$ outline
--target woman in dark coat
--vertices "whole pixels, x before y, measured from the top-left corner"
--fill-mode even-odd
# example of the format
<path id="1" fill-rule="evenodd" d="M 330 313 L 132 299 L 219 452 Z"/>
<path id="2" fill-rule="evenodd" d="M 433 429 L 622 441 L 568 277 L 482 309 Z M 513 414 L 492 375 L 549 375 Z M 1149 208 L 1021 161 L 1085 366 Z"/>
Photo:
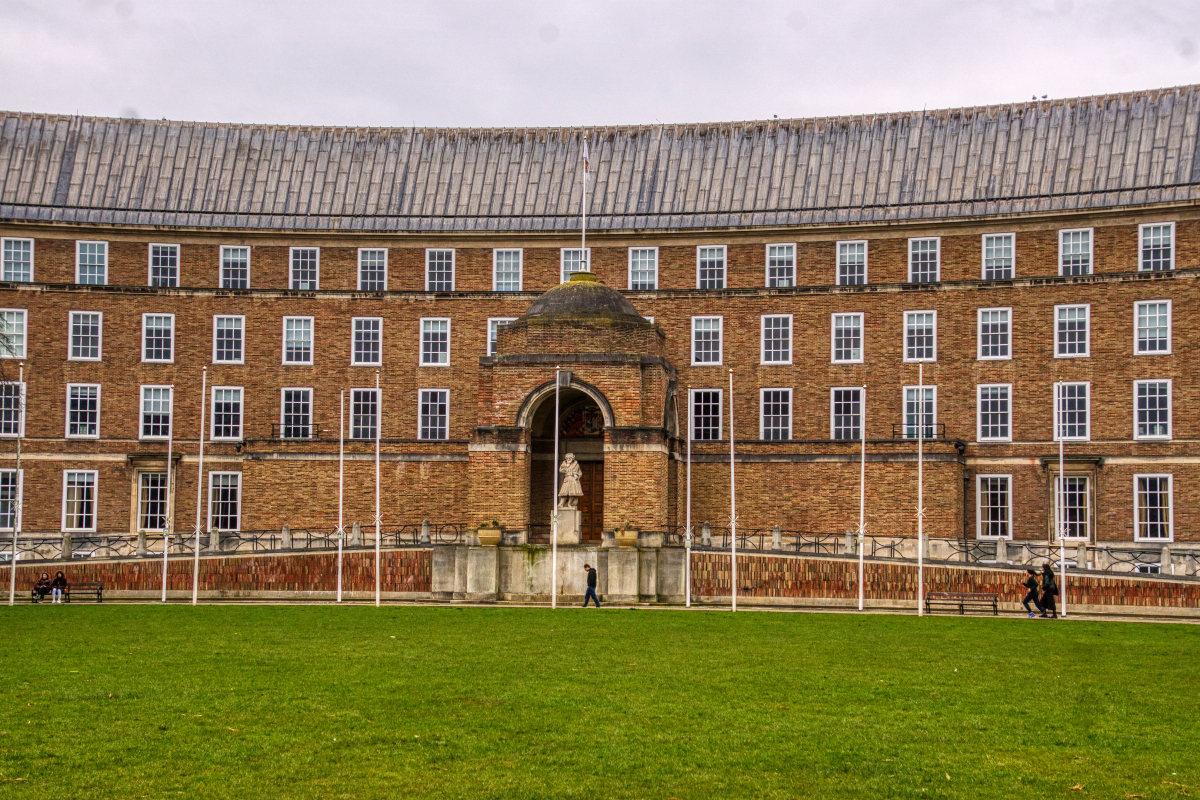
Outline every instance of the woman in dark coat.
<path id="1" fill-rule="evenodd" d="M 1057 618 L 1056 598 L 1059 593 L 1054 573 L 1049 563 L 1045 563 L 1042 569 L 1042 592 L 1041 603 L 1043 610 L 1041 617 Z"/>
<path id="2" fill-rule="evenodd" d="M 32 591 L 34 602 L 40 602 L 44 601 L 45 596 L 51 592 L 51 581 L 48 573 L 43 572 L 38 580 L 34 584 Z"/>
<path id="3" fill-rule="evenodd" d="M 67 587 L 67 581 L 63 571 L 58 571 L 55 576 L 51 584 L 52 590 L 52 602 L 56 604 L 62 602 L 64 593 Z"/>

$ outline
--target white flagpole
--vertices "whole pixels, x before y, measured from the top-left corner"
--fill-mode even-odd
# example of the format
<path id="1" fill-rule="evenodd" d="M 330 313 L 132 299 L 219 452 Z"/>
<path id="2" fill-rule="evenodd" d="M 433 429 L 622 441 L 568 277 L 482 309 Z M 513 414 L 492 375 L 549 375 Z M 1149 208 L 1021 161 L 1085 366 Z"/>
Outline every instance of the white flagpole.
<path id="1" fill-rule="evenodd" d="M 22 389 L 24 382 L 24 366 L 23 361 L 19 367 L 19 383 L 18 387 L 20 408 L 19 431 L 16 443 L 16 472 L 14 492 L 15 499 L 13 509 L 15 518 L 13 531 L 12 550 L 10 562 L 10 587 L 8 605 L 13 606 L 15 602 L 15 593 L 16 573 L 18 558 L 18 540 L 21 527 L 23 482 L 21 478 L 21 462 L 23 431 L 26 418 L 26 393 Z M 64 553 L 60 556 L 65 559 L 70 557 L 70 553 Z"/>
<path id="2" fill-rule="evenodd" d="M 380 385 L 380 374 L 378 369 L 375 374 L 376 404 L 375 470 L 375 605 L 379 608 L 381 601 L 381 577 L 380 573 L 381 559 L 381 517 L 380 494 L 380 453 L 382 418 L 382 399 Z"/>
<path id="3" fill-rule="evenodd" d="M 558 504 L 559 435 L 560 376 L 562 372 L 556 367 L 555 376 L 555 411 L 554 434 L 554 454 L 552 466 L 552 524 L 551 528 L 552 550 L 551 594 L 552 608 L 556 608 L 558 579 L 557 574 L 557 538 L 559 513 Z"/>
<path id="4" fill-rule="evenodd" d="M 340 391 L 339 416 L 339 479 L 337 536 L 338 542 L 337 575 L 337 586 L 336 599 L 337 603 L 342 603 L 342 584 L 344 521 L 343 513 L 344 501 L 344 429 L 345 389 Z"/>
<path id="5" fill-rule="evenodd" d="M 918 533 L 918 576 L 917 599 L 919 616 L 924 616 L 923 557 L 924 542 L 923 525 L 925 513 L 923 503 L 923 449 L 925 410 L 925 389 L 923 379 L 923 362 L 919 367 L 919 379 L 917 413 L 918 443 L 918 501 L 917 505 Z"/>
<path id="6" fill-rule="evenodd" d="M 193 578 L 192 605 L 198 605 L 198 587 L 201 541 L 201 528 L 202 522 L 201 511 L 203 492 L 203 458 L 204 434 L 206 423 L 205 405 L 207 393 L 206 383 L 207 371 L 205 366 L 202 370 L 202 385 L 198 461 L 199 469 L 198 473 L 193 570 Z"/>
<path id="7" fill-rule="evenodd" d="M 687 497 L 685 531 L 685 607 L 690 608 L 691 602 L 690 569 L 690 564 L 692 540 L 692 527 L 691 516 L 692 506 L 691 483 L 691 465 L 692 416 L 690 399 L 689 401 L 687 436 L 686 487 Z"/>
<path id="8" fill-rule="evenodd" d="M 168 413 L 168 430 L 166 519 L 165 529 L 161 600 L 164 604 L 167 599 L 168 561 L 168 555 L 170 536 L 173 526 L 172 480 L 173 472 L 172 466 L 175 398 L 174 393 L 174 383 L 170 387 L 170 403 Z"/>
<path id="9" fill-rule="evenodd" d="M 860 501 L 858 535 L 859 575 L 858 610 L 862 611 L 864 607 L 865 579 L 864 575 L 865 559 L 864 555 L 865 543 L 865 463 L 866 459 L 865 400 L 866 386 L 864 385 L 861 390 L 860 401 L 860 431 L 861 445 L 860 468 Z"/>
<path id="10" fill-rule="evenodd" d="M 1065 617 L 1067 613 L 1065 548 L 1066 516 L 1065 502 L 1066 496 L 1065 488 L 1064 451 L 1065 425 L 1065 387 L 1059 381 L 1056 385 L 1056 394 L 1058 394 L 1057 411 L 1056 415 L 1057 419 L 1059 447 L 1059 475 L 1058 512 L 1056 516 L 1058 520 L 1058 532 L 1060 551 L 1061 616 Z"/>
<path id="11" fill-rule="evenodd" d="M 583 138 L 583 164 L 581 210 L 581 245 L 580 262 L 583 270 L 590 271 L 590 265 L 587 260 L 586 235 L 586 218 L 587 190 L 589 167 L 589 159 L 588 142 L 586 134 Z M 557 471 L 557 462 L 555 467 Z"/>
<path id="12" fill-rule="evenodd" d="M 729 387 L 730 461 L 731 512 L 730 518 L 731 552 L 731 612 L 737 612 L 737 583 L 736 514 L 734 420 L 733 397 L 733 370 L 729 369 Z"/>

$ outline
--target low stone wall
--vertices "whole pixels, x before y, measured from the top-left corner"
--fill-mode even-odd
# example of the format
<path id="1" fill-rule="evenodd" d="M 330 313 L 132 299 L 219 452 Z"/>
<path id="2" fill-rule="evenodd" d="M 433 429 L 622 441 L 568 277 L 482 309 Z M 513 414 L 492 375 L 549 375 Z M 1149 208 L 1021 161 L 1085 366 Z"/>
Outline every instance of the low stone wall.
<path id="1" fill-rule="evenodd" d="M 738 596 L 749 604 L 790 605 L 857 605 L 858 590 L 858 561 L 850 559 L 738 554 Z M 1168 577 L 1114 577 L 1068 572 L 1067 597 L 1069 608 L 1091 611 L 1119 611 L 1125 613 L 1193 613 L 1200 608 L 1200 582 L 1173 580 Z M 997 593 L 1003 609 L 1016 610 L 1025 594 L 1023 583 L 1027 576 L 1023 568 L 992 568 L 972 566 L 925 565 L 925 591 Z M 917 592 L 917 565 L 910 563 L 878 562 L 866 561 L 864 573 L 864 601 L 874 607 L 915 607 Z M 692 597 L 702 602 L 730 602 L 730 558 L 727 554 L 706 552 L 692 554 Z"/>
<path id="2" fill-rule="evenodd" d="M 337 552 L 200 557 L 199 592 L 202 597 L 314 598 L 335 596 L 337 585 Z M 114 597 L 158 597 L 162 586 L 162 559 L 104 561 L 82 560 L 18 566 L 17 589 L 20 596 L 27 597 L 35 580 L 44 570 L 52 576 L 61 569 L 69 581 L 104 583 L 106 595 Z M 432 580 L 432 560 L 430 548 L 383 550 L 382 555 L 381 592 L 389 598 L 428 598 Z M 343 595 L 350 597 L 374 596 L 374 551 L 350 551 L 343 554 Z M 169 597 L 192 596 L 193 558 L 182 555 L 168 561 L 167 585 Z"/>

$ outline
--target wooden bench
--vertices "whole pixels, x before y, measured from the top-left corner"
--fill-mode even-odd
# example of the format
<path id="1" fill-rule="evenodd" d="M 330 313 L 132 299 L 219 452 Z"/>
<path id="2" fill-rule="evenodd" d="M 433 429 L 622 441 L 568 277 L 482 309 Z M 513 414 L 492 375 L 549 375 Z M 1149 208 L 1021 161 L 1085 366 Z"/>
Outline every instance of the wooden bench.
<path id="1" fill-rule="evenodd" d="M 103 592 L 104 584 L 101 582 L 68 582 L 64 595 L 65 602 L 70 602 L 72 594 L 78 593 L 89 595 L 94 595 L 96 602 L 103 603 Z"/>
<path id="2" fill-rule="evenodd" d="M 926 593 L 925 600 L 925 611 L 931 614 L 935 607 L 957 608 L 960 614 L 965 614 L 965 610 L 991 610 L 994 615 L 998 615 L 998 594 L 992 593 L 938 592 Z"/>

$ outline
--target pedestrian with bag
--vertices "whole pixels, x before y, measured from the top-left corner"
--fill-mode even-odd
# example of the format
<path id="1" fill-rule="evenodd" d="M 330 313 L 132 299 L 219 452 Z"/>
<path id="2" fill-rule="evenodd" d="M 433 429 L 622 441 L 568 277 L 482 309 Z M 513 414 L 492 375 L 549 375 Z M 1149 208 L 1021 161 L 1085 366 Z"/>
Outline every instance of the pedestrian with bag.
<path id="1" fill-rule="evenodd" d="M 1058 618 L 1056 606 L 1056 598 L 1059 592 L 1054 573 L 1049 563 L 1045 563 L 1042 569 L 1041 595 L 1042 618 Z"/>

